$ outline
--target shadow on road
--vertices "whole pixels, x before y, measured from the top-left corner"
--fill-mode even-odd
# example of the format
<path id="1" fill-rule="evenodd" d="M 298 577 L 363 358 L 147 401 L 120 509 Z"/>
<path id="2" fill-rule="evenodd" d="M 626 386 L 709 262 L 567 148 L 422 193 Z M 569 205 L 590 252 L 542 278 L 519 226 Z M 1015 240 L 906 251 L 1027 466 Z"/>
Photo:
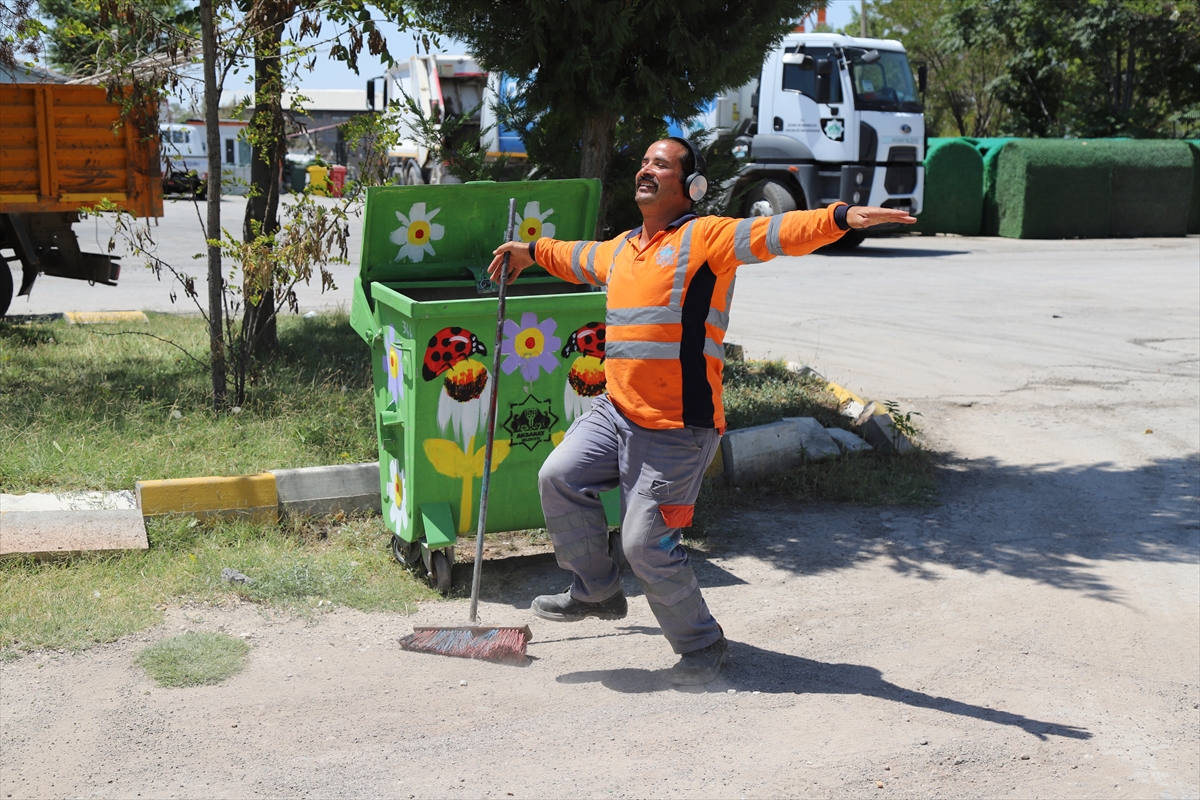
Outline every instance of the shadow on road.
<path id="1" fill-rule="evenodd" d="M 826 663 L 760 648 L 745 643 L 731 642 L 729 660 L 721 677 L 705 687 L 673 687 L 665 670 L 656 671 L 634 668 L 572 672 L 558 676 L 557 682 L 565 684 L 599 683 L 612 691 L 632 694 L 658 692 L 674 689 L 687 692 L 722 693 L 730 689 L 778 694 L 828 694 L 861 695 L 902 704 L 1019 728 L 1041 740 L 1051 736 L 1087 740 L 1093 735 L 1083 728 L 1040 720 L 907 689 L 883 680 L 880 670 L 864 665 Z"/>
<path id="2" fill-rule="evenodd" d="M 939 471 L 942 505 L 934 508 L 894 507 L 888 510 L 781 503 L 774 508 L 732 509 L 721 523 L 722 534 L 710 541 L 714 549 L 728 553 L 755 553 L 775 566 L 802 575 L 844 568 L 860 561 L 883 557 L 895 572 L 925 580 L 938 580 L 935 564 L 978 573 L 995 571 L 1114 602 L 1123 600 L 1094 563 L 1101 561 L 1197 563 L 1200 543 L 1200 454 L 1181 458 L 1162 459 L 1133 470 L 1102 463 L 1084 467 L 1012 466 L 989 460 L 964 462 L 948 458 Z"/>
<path id="3" fill-rule="evenodd" d="M 943 250 L 910 248 L 878 247 L 866 245 L 850 250 L 843 250 L 833 249 L 819 251 L 816 255 L 838 258 L 915 258 L 927 258 L 960 255 L 969 255 L 971 251 L 957 250 Z"/>

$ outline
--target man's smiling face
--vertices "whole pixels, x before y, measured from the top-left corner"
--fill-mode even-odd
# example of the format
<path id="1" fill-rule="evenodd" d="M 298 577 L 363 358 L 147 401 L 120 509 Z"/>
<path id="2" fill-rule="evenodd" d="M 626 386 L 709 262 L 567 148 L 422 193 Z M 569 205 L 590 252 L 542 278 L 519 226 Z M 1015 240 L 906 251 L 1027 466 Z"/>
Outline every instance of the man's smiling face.
<path id="1" fill-rule="evenodd" d="M 690 206 L 690 202 L 683 192 L 682 159 L 686 150 L 682 144 L 669 140 L 661 140 L 650 146 L 642 160 L 642 165 L 635 177 L 635 200 L 645 214 L 662 209 L 680 206 L 685 212 Z"/>

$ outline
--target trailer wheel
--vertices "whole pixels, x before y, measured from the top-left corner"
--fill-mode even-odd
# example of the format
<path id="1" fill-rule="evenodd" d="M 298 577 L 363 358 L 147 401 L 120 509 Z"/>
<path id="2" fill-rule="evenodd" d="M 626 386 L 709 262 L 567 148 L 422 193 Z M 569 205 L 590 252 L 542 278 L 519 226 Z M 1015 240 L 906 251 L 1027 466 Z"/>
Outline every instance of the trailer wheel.
<path id="1" fill-rule="evenodd" d="M 0 318 L 5 318 L 13 296 L 14 284 L 11 270 L 8 261 L 0 256 L 0 291 Z"/>
<path id="2" fill-rule="evenodd" d="M 787 187 L 779 182 L 771 180 L 764 180 L 753 188 L 747 196 L 745 211 L 745 217 L 764 216 L 772 216 L 796 210 L 798 206 L 795 199 Z"/>

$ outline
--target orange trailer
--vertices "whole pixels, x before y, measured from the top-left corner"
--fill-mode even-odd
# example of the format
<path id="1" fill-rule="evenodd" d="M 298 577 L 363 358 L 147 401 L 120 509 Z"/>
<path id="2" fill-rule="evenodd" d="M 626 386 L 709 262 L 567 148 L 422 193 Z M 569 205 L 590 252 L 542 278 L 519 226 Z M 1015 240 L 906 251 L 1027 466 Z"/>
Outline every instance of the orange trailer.
<path id="1" fill-rule="evenodd" d="M 38 274 L 116 285 L 120 267 L 112 256 L 81 252 L 71 225 L 79 219 L 79 209 L 108 200 L 138 217 L 163 215 L 162 185 L 156 124 L 142 125 L 122 121 L 120 104 L 107 101 L 105 89 L 99 86 L 22 83 L 0 85 L 0 108 L 4 111 L 0 130 L 0 248 L 10 248 L 22 265 L 21 296 L 29 293 Z M 12 297 L 11 271 L 6 267 L 0 270 L 0 317 L 6 312 Z"/>

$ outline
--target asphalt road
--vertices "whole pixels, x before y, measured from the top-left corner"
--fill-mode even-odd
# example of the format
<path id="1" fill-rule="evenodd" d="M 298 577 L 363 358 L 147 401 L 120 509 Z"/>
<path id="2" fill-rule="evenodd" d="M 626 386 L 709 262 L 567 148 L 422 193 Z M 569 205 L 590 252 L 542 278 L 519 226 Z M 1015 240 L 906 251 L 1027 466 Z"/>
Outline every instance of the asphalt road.
<path id="1" fill-rule="evenodd" d="M 12 315 L 43 314 L 76 311 L 106 311 L 135 310 L 186 313 L 197 313 L 196 305 L 184 295 L 178 283 L 164 270 L 161 279 L 146 265 L 145 257 L 128 255 L 128 246 L 118 236 L 114 252 L 120 257 L 121 273 L 117 286 L 90 285 L 82 281 L 40 276 L 29 297 L 14 297 L 8 313 Z M 162 218 L 138 221 L 144 226 L 148 224 L 157 257 L 178 271 L 194 278 L 202 303 L 206 303 L 207 281 L 207 262 L 196 256 L 205 252 L 204 229 L 200 222 L 206 213 L 204 202 L 168 198 Z M 301 311 L 342 308 L 348 312 L 351 306 L 352 282 L 356 267 L 331 266 L 335 280 L 336 290 L 321 293 L 319 280 L 296 287 Z M 112 222 L 104 216 L 78 222 L 74 227 L 82 250 L 86 252 L 105 253 L 113 236 Z M 241 196 L 222 197 L 222 228 L 240 236 L 246 201 Z M 350 257 L 356 263 L 361 243 L 360 223 L 351 226 Z M 20 286 L 20 269 L 13 269 L 14 286 Z M 317 202 L 332 204 L 338 201 L 318 198 Z M 172 290 L 178 298 L 172 303 Z"/>
<path id="2" fill-rule="evenodd" d="M 566 585 L 553 564 L 485 568 L 484 621 L 534 624 L 533 665 L 523 669 L 399 652 L 394 641 L 413 624 L 455 624 L 466 616 L 465 600 L 426 604 L 411 618 L 337 610 L 316 623 L 239 609 L 171 609 L 163 626 L 81 655 L 44 654 L 0 665 L 1 790 L 5 796 L 216 796 L 779 797 L 1200 797 L 1200 238 L 1183 239 L 1044 242 L 938 237 L 870 241 L 853 254 L 781 259 L 740 271 L 729 336 L 752 355 L 800 360 L 863 395 L 920 412 L 925 444 L 939 454 L 940 504 L 927 508 L 865 508 L 787 504 L 731 512 L 696 568 L 705 596 L 732 642 L 730 663 L 720 680 L 696 693 L 673 690 L 664 671 L 674 662 L 630 576 L 631 615 L 623 622 L 557 626 L 528 617 L 529 598 Z M 155 689 L 131 661 L 141 643 L 175 634 L 181 628 L 244 631 L 255 645 L 250 669 L 222 686 L 187 690 Z M 152 278 L 143 291 L 130 279 L 107 308 L 163 307 Z M 96 288 L 70 296 L 73 304 L 110 290 Z M 336 293 L 311 303 L 349 304 Z"/>

